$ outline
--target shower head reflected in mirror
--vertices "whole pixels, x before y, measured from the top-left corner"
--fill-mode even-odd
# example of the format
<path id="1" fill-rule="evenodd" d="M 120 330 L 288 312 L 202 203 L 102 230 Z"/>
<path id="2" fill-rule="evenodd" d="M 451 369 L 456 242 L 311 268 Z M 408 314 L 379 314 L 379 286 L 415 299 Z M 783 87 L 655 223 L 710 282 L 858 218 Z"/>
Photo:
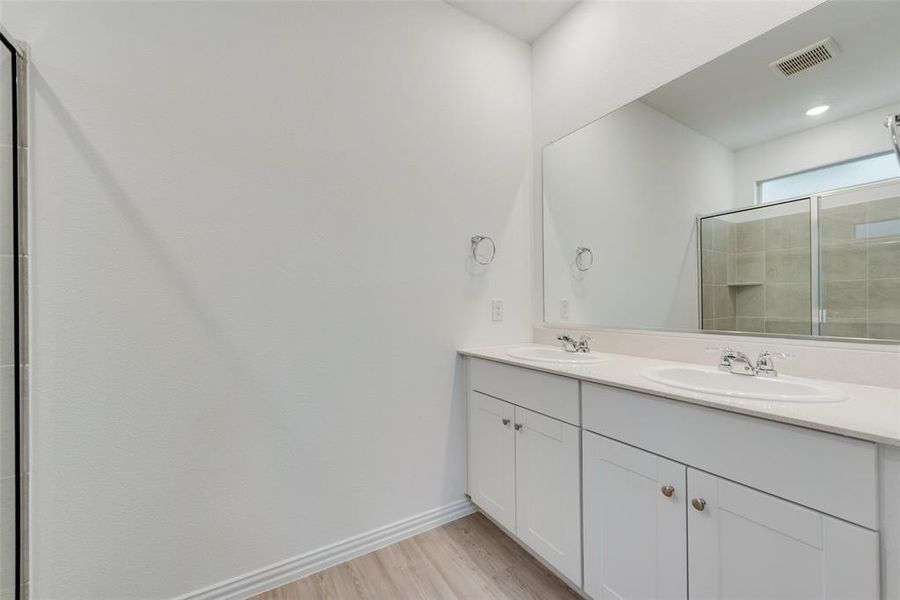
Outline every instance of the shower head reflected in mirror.
<path id="1" fill-rule="evenodd" d="M 900 162 L 900 114 L 888 116 L 885 122 L 885 127 L 888 128 L 895 153 L 899 164 Z"/>

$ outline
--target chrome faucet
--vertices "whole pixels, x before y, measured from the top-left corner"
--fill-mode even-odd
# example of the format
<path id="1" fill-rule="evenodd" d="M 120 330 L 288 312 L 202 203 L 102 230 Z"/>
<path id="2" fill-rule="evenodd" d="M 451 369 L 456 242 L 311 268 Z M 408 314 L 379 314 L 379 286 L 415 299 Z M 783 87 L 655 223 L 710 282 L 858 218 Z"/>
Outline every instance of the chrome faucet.
<path id="1" fill-rule="evenodd" d="M 756 375 L 766 377 L 777 377 L 777 373 L 774 362 L 775 358 L 786 359 L 792 358 L 789 354 L 778 352 L 774 352 L 767 350 L 763 350 L 758 357 L 756 367 Z"/>
<path id="2" fill-rule="evenodd" d="M 589 353 L 590 351 L 589 343 L 593 339 L 583 334 L 577 342 L 570 336 L 566 334 L 562 334 L 557 337 L 558 340 L 562 342 L 562 349 L 567 352 Z"/>
<path id="3" fill-rule="evenodd" d="M 754 366 L 749 357 L 742 352 L 725 347 L 721 351 L 718 368 L 723 371 L 742 375 L 768 377 L 777 377 L 777 372 L 773 363 L 776 358 L 787 359 L 792 357 L 788 354 L 763 350 L 760 354 Z M 711 348 L 707 350 L 721 350 L 718 348 Z"/>
<path id="4" fill-rule="evenodd" d="M 726 347 L 722 349 L 718 366 L 719 370 L 725 371 L 736 374 L 753 376 L 756 375 L 756 368 L 752 365 L 749 357 L 742 352 Z"/>

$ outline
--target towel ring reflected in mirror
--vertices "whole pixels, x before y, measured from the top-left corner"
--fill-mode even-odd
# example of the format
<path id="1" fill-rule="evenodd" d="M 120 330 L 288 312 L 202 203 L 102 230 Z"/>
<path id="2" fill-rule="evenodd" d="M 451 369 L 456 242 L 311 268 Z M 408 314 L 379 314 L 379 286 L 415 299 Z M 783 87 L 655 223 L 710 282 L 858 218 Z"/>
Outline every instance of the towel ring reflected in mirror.
<path id="1" fill-rule="evenodd" d="M 591 248 L 578 246 L 576 250 L 575 261 L 575 265 L 578 270 L 582 272 L 586 272 L 591 268 L 594 258 Z"/>
<path id="2" fill-rule="evenodd" d="M 481 265 L 489 265 L 494 259 L 496 252 L 496 246 L 491 237 L 480 235 L 476 235 L 471 238 L 472 255 L 475 262 Z"/>

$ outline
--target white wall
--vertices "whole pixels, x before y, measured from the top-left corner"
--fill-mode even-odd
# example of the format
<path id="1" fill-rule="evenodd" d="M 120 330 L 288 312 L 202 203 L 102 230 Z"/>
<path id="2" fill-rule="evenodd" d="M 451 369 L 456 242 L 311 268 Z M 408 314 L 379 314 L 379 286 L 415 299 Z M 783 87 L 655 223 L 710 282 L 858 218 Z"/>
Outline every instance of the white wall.
<path id="1" fill-rule="evenodd" d="M 887 115 L 900 112 L 900 103 L 865 112 L 846 118 L 740 150 L 735 153 L 735 199 L 739 206 L 755 204 L 757 182 L 859 157 L 892 150 L 889 134 L 883 125 Z"/>
<path id="2" fill-rule="evenodd" d="M 530 337 L 530 48 L 443 3 L 251 3 L 12 3 L 4 6 L 5 26 L 31 47 L 33 404 L 32 591 L 34 599 L 165 598 L 215 583 L 462 498 L 465 483 L 464 404 L 457 346 L 520 341 Z M 495 236 L 499 251 L 492 267 L 479 272 L 467 262 L 469 237 L 479 232 Z M 506 321 L 491 323 L 490 298 L 506 299 Z"/>
<path id="3" fill-rule="evenodd" d="M 635 99 L 673 79 L 819 4 L 823 0 L 791 0 L 710 2 L 690 0 L 608 2 L 588 0 L 578 4 L 535 42 L 532 49 L 534 157 L 538 161 L 543 146 Z M 541 283 L 543 276 L 539 258 L 535 261 L 534 318 L 541 323 Z M 534 221 L 540 224 L 541 170 L 535 169 Z M 534 247 L 542 248 L 541 228 L 534 228 Z"/>
<path id="4" fill-rule="evenodd" d="M 545 272 L 545 321 L 562 323 L 561 302 L 567 299 L 570 309 L 569 321 L 614 327 L 697 330 L 698 294 L 696 215 L 732 208 L 734 152 L 637 100 L 545 148 L 543 153 Z M 576 246 L 591 247 L 595 263 L 586 273 L 575 269 L 574 258 Z"/>

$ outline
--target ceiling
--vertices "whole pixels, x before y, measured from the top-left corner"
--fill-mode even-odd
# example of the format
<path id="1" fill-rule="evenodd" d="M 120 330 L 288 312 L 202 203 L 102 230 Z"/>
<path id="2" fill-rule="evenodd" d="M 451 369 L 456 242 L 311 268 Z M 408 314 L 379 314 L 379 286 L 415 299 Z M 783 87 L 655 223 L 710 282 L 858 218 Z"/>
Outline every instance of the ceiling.
<path id="1" fill-rule="evenodd" d="M 481 20 L 493 25 L 510 34 L 530 44 L 535 40 L 574 6 L 580 0 L 445 0 L 450 4 Z"/>
<path id="2" fill-rule="evenodd" d="M 831 0 L 646 95 L 643 101 L 687 126 L 736 150 L 900 101 L 900 2 L 835 1 Z M 831 36 L 841 50 L 837 58 L 787 78 L 779 77 L 769 69 L 770 62 Z M 806 109 L 823 104 L 831 105 L 831 110 L 814 118 L 805 115 Z"/>

